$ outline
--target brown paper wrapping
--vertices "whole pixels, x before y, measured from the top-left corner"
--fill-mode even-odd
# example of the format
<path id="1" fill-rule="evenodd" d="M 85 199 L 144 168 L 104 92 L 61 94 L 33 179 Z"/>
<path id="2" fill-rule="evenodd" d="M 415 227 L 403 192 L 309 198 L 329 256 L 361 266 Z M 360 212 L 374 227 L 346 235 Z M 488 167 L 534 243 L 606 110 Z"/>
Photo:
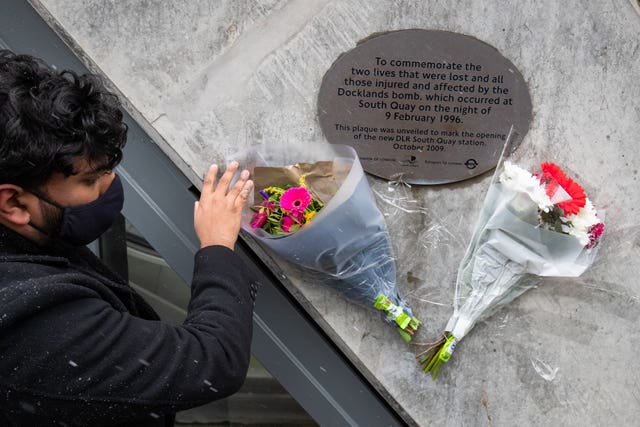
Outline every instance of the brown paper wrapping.
<path id="1" fill-rule="evenodd" d="M 351 167 L 351 163 L 344 163 L 329 161 L 320 161 L 313 163 L 298 163 L 293 165 L 278 167 L 270 167 L 256 166 L 253 171 L 253 177 L 255 188 L 254 200 L 258 201 L 263 199 L 259 191 L 267 187 L 272 186 L 284 187 L 291 186 L 298 186 L 300 177 L 305 174 L 306 186 L 312 194 L 325 204 L 332 198 L 348 175 Z"/>

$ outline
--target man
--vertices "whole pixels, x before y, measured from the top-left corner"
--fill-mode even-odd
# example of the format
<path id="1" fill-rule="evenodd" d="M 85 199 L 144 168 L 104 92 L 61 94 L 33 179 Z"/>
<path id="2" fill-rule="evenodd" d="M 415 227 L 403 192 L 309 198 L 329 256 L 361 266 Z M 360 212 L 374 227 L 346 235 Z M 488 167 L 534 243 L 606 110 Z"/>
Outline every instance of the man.
<path id="1" fill-rule="evenodd" d="M 239 166 L 232 163 L 217 182 L 217 166 L 208 171 L 199 201 L 194 208 L 194 227 L 202 246 L 196 255 L 191 298 L 186 321 L 178 328 L 160 321 L 154 310 L 119 277 L 110 271 L 84 246 L 108 228 L 123 205 L 122 183 L 113 170 L 121 158 L 127 132 L 117 98 L 107 91 L 95 76 L 55 71 L 36 58 L 0 50 L 0 426 L 172 425 L 175 412 L 228 396 L 238 390 L 244 380 L 249 364 L 254 286 L 245 266 L 233 250 L 239 232 L 241 211 L 253 186 L 245 170 L 233 186 L 229 185 Z"/>

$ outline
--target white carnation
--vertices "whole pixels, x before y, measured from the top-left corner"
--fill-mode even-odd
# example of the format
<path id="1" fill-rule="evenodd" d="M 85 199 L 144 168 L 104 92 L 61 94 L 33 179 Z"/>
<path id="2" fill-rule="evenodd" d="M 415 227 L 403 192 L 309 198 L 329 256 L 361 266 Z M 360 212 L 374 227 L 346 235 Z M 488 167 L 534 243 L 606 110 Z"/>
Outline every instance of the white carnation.
<path id="1" fill-rule="evenodd" d="M 506 187 L 515 191 L 527 194 L 533 202 L 537 204 L 539 208 L 545 212 L 549 212 L 553 205 L 552 201 L 546 193 L 544 186 L 540 184 L 539 179 L 526 170 L 515 165 L 506 160 L 503 165 L 503 171 L 500 175 L 500 181 Z"/>
<path id="2" fill-rule="evenodd" d="M 569 228 L 568 233 L 578 238 L 582 244 L 586 245 L 590 243 L 589 236 L 589 232 L 592 226 L 600 222 L 601 222 L 597 215 L 597 211 L 589 199 L 587 198 L 584 206 L 576 215 L 568 215 L 560 219 L 564 222 L 571 224 Z"/>

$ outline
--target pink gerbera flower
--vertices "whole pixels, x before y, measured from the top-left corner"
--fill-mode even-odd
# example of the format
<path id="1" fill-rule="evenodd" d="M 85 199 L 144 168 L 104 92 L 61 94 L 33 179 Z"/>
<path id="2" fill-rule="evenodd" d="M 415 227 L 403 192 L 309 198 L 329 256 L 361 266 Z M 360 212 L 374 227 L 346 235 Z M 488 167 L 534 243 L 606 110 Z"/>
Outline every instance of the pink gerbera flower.
<path id="1" fill-rule="evenodd" d="M 303 212 L 307 207 L 310 203 L 312 199 L 311 195 L 306 188 L 302 187 L 294 187 L 285 191 L 282 195 L 280 201 L 280 206 L 283 211 L 288 212 Z"/>

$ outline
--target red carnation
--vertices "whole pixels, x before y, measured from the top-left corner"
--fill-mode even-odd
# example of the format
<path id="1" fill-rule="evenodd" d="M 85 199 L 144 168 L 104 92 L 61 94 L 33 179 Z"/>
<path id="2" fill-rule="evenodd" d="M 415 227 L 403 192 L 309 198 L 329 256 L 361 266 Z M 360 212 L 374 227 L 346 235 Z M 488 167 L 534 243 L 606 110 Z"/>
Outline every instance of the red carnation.
<path id="1" fill-rule="evenodd" d="M 586 205 L 586 195 L 582 187 L 566 175 L 559 166 L 553 163 L 543 163 L 541 167 L 543 174 L 543 179 L 546 183 L 545 188 L 548 196 L 552 198 L 559 186 L 569 195 L 570 199 L 557 203 L 557 206 L 562 209 L 565 215 L 575 215 Z"/>

